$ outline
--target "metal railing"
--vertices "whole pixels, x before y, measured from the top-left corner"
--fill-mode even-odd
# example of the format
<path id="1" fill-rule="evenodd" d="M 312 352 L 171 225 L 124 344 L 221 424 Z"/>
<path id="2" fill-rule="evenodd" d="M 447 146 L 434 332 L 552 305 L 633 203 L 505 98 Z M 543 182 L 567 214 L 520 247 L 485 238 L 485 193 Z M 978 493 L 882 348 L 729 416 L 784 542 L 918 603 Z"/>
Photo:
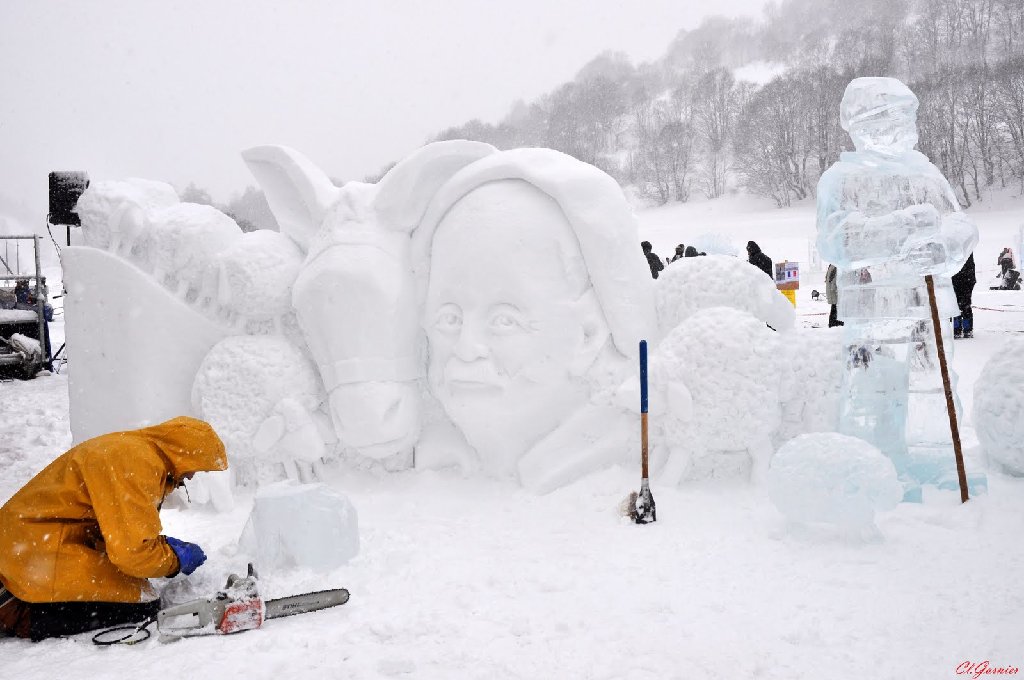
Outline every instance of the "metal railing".
<path id="1" fill-rule="evenodd" d="M 35 279 L 35 299 L 38 321 L 38 339 L 41 350 L 40 361 L 44 363 L 47 359 L 47 353 L 45 332 L 45 315 L 40 252 L 40 241 L 42 237 L 37 235 L 6 235 L 0 237 L 0 241 L 9 241 L 32 240 L 34 253 L 34 273 L 31 277 L 24 274 L 10 274 L 0 275 L 0 281 L 15 281 Z M 7 271 L 11 271 L 9 263 L 5 262 Z M 20 256 L 17 266 L 20 270 Z"/>

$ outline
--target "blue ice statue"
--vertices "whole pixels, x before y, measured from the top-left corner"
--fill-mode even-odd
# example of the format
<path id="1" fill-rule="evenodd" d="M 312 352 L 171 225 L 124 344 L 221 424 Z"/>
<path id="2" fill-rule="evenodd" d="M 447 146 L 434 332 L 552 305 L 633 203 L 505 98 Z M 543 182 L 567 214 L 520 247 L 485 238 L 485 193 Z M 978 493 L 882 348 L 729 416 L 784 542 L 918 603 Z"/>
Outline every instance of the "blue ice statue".
<path id="1" fill-rule="evenodd" d="M 838 317 L 843 320 L 846 363 L 840 404 L 839 431 L 871 442 L 892 459 L 905 489 L 905 500 L 920 500 L 923 483 L 954 490 L 959 486 L 925 278 L 932 274 L 947 358 L 951 359 L 952 338 L 947 318 L 959 314 L 949 277 L 961 268 L 978 241 L 978 230 L 960 209 L 951 185 L 925 155 L 913 149 L 918 141 L 916 125 L 917 98 L 901 81 L 892 78 L 868 77 L 854 79 L 846 88 L 840 107 L 841 125 L 852 138 L 857 151 L 844 153 L 820 178 L 817 193 L 818 248 L 823 258 L 838 266 Z M 987 487 L 983 472 L 968 470 L 968 484 L 971 495 Z"/>

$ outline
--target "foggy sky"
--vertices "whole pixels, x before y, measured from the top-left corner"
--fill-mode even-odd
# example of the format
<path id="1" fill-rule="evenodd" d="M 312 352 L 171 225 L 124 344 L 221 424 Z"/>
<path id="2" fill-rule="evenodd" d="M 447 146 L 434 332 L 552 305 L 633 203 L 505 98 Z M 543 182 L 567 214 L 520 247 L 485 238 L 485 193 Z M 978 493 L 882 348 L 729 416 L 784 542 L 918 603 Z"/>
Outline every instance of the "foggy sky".
<path id="1" fill-rule="evenodd" d="M 284 144 L 302 151 L 335 179 L 360 179 L 414 150 L 433 133 L 476 117 L 495 124 L 516 99 L 531 100 L 572 78 L 583 65 L 605 49 L 625 52 L 636 63 L 660 58 L 679 29 L 697 27 L 708 3 L 691 0 L 373 0 L 207 1 L 93 0 L 62 2 L 46 0 L 0 0 L 0 211 L 46 216 L 46 174 L 52 170 L 86 170 L 93 180 L 135 176 L 168 181 L 180 190 L 193 180 L 223 202 L 254 181 L 239 157 L 241 149 L 260 144 Z M 717 0 L 714 13 L 758 15 L 764 0 Z"/>

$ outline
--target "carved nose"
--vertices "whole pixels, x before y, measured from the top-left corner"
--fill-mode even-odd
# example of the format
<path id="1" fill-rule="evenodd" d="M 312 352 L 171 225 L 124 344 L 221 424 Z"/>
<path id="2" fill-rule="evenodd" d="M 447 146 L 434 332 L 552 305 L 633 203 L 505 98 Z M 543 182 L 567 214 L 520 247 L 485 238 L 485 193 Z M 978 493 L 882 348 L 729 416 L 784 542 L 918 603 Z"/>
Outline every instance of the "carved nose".
<path id="1" fill-rule="evenodd" d="M 460 331 L 458 339 L 453 349 L 455 356 L 459 359 L 465 362 L 470 362 L 488 356 L 488 349 L 482 338 L 480 333 L 470 325 L 465 324 Z"/>

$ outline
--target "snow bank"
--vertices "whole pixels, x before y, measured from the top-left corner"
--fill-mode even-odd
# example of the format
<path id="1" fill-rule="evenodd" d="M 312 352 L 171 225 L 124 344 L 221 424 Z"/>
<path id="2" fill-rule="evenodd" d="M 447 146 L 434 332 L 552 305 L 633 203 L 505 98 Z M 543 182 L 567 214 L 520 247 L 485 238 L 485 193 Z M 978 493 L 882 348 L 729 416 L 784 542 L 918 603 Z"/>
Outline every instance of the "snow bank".
<path id="1" fill-rule="evenodd" d="M 768 492 L 771 500 L 782 514 L 792 521 L 806 523 L 829 523 L 852 529 L 869 529 L 874 527 L 874 513 L 895 508 L 904 495 L 892 461 L 870 444 L 860 439 L 835 433 L 816 433 L 798 436 L 779 449 L 772 461 L 768 476 Z"/>
<path id="2" fill-rule="evenodd" d="M 984 366 L 974 388 L 974 424 L 984 452 L 990 460 L 1000 465 L 1011 474 L 1024 476 L 1024 340 L 1012 339 L 990 357 Z"/>

